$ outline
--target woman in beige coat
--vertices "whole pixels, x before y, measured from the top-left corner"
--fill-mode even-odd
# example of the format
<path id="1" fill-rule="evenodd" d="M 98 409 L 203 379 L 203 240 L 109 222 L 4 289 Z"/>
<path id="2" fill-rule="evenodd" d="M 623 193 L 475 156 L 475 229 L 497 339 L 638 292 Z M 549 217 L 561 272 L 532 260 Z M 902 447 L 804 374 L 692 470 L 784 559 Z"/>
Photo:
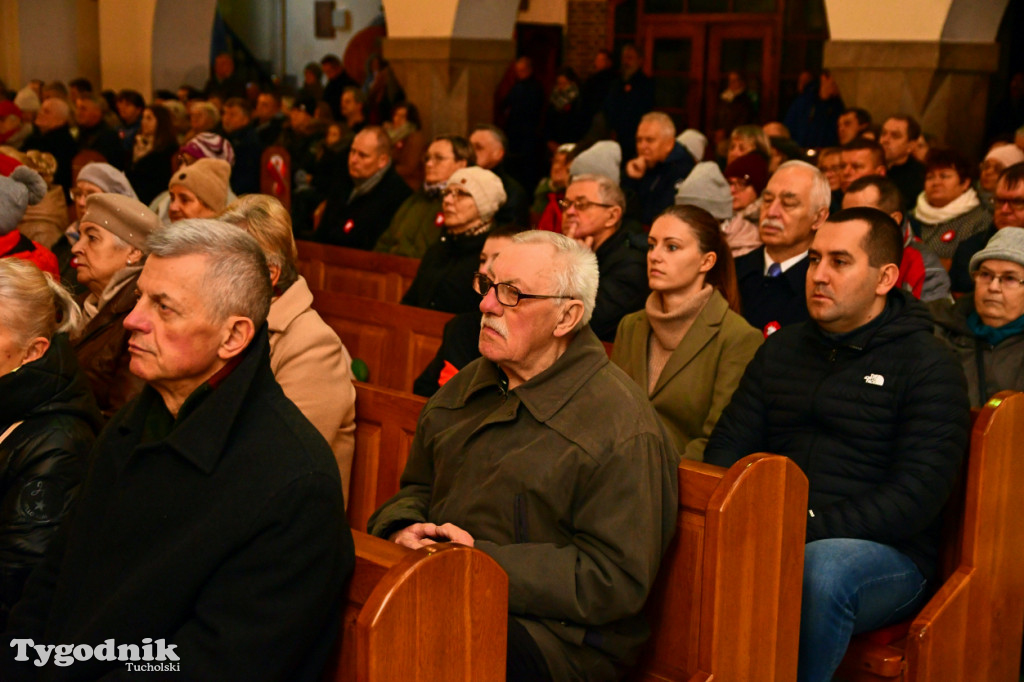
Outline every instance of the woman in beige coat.
<path id="1" fill-rule="evenodd" d="M 350 355 L 337 335 L 312 308 L 313 296 L 304 278 L 298 274 L 298 260 L 289 213 L 278 200 L 268 195 L 253 194 L 244 196 L 232 203 L 218 219 L 246 229 L 258 242 L 266 255 L 274 289 L 274 295 L 268 317 L 271 369 L 286 395 L 331 445 L 339 466 L 345 498 L 347 502 L 354 447 L 355 415 L 355 390 L 352 380 Z"/>
<path id="2" fill-rule="evenodd" d="M 670 207 L 655 220 L 649 233 L 647 265 L 650 291 L 645 310 L 624 317 L 619 325 L 611 359 L 644 388 L 684 459 L 702 460 L 705 443 L 763 337 L 735 311 L 740 307 L 731 252 L 714 217 L 702 209 L 687 205 Z"/>

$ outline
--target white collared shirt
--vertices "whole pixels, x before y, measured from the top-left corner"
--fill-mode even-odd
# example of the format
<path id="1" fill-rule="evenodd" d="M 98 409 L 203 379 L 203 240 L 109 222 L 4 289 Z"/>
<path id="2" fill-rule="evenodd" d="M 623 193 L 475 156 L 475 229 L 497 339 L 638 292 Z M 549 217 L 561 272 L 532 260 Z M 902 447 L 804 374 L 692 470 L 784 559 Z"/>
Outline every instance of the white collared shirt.
<path id="1" fill-rule="evenodd" d="M 785 272 L 807 256 L 808 251 L 805 251 L 800 254 L 784 261 L 780 263 L 781 271 Z M 768 270 L 773 262 L 765 250 L 764 257 L 764 276 L 768 277 Z"/>

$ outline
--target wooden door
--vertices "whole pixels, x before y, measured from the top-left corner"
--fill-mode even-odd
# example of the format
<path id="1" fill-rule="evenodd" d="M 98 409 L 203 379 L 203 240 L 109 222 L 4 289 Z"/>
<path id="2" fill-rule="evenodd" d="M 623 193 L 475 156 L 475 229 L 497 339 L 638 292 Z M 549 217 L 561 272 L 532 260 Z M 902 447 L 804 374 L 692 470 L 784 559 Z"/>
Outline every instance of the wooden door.
<path id="1" fill-rule="evenodd" d="M 644 58 L 644 71 L 653 77 L 655 85 L 655 108 L 672 116 L 679 131 L 690 127 L 701 128 L 701 100 L 704 90 L 706 37 L 707 33 L 704 23 L 674 19 L 669 21 L 645 24 L 641 41 Z"/>
<path id="2" fill-rule="evenodd" d="M 705 122 L 708 130 L 713 130 L 720 97 L 728 82 L 728 74 L 733 71 L 739 72 L 746 80 L 748 92 L 757 98 L 755 124 L 769 120 L 777 109 L 778 93 L 778 59 L 780 34 L 777 17 L 767 16 L 764 20 L 753 22 L 727 22 L 708 24 L 707 63 L 704 95 L 705 107 Z"/>

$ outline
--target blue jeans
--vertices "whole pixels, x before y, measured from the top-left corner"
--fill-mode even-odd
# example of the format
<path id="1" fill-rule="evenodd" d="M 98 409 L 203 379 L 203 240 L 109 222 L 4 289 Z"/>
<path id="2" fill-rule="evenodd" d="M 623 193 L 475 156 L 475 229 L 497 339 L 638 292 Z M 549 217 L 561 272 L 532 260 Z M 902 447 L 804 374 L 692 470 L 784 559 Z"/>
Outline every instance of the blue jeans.
<path id="1" fill-rule="evenodd" d="M 912 560 L 892 547 L 865 540 L 838 538 L 814 541 L 805 545 L 805 557 L 799 653 L 798 682 L 828 682 L 843 658 L 852 635 L 886 626 L 909 618 L 923 605 L 926 595 L 924 578 Z"/>

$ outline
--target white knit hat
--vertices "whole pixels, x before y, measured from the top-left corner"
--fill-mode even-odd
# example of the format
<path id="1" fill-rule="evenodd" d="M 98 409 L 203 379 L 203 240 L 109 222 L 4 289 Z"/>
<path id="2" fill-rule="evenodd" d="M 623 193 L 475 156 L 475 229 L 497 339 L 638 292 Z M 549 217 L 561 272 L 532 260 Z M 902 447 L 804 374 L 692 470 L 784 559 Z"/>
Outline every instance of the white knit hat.
<path id="1" fill-rule="evenodd" d="M 490 171 L 479 167 L 475 166 L 458 169 L 451 175 L 446 184 L 447 189 L 456 187 L 471 194 L 481 218 L 485 221 L 490 220 L 508 198 L 501 180 L 497 175 Z"/>

